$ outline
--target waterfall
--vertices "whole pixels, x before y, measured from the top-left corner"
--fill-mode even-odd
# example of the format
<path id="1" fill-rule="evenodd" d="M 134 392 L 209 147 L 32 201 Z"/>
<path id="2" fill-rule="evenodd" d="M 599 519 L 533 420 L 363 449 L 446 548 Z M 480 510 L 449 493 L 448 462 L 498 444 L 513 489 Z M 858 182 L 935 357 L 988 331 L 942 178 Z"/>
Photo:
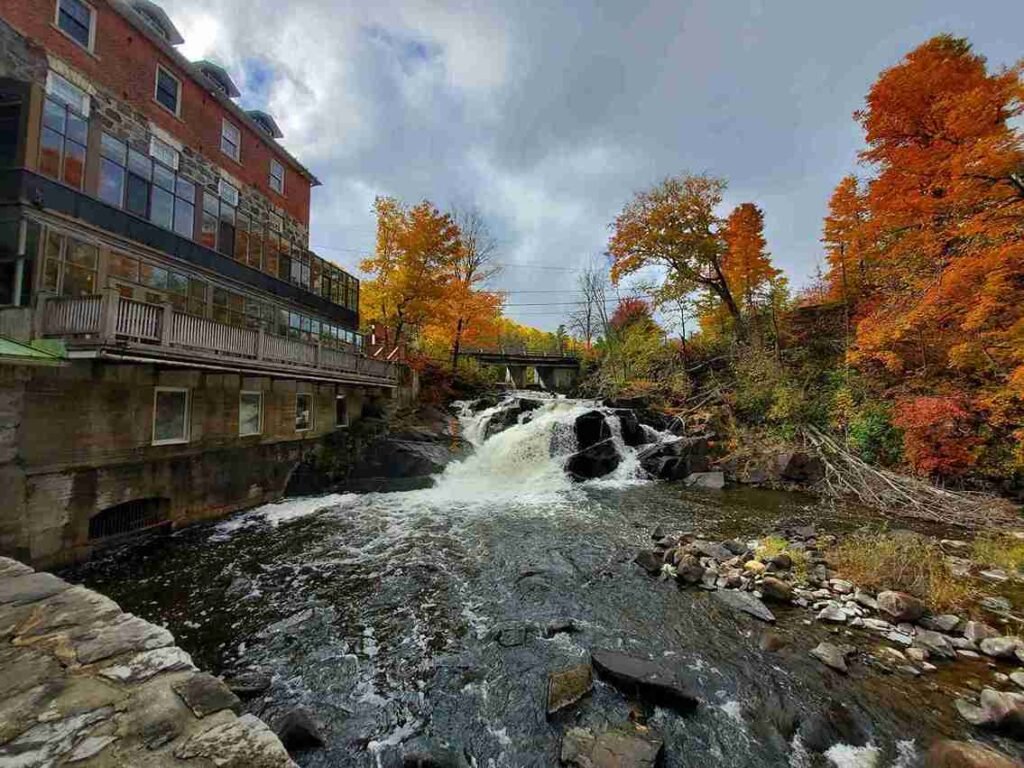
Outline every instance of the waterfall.
<path id="1" fill-rule="evenodd" d="M 547 398 L 538 398 L 536 394 L 512 392 L 498 404 L 473 413 L 472 403 L 460 403 L 460 421 L 464 437 L 474 448 L 474 452 L 462 461 L 452 463 L 438 476 L 434 487 L 423 492 L 435 498 L 465 501 L 484 501 L 497 498 L 511 498 L 525 502 L 550 498 L 552 494 L 565 494 L 577 487 L 564 471 L 565 461 L 578 450 L 574 428 L 577 417 L 589 411 L 597 410 L 604 413 L 618 452 L 623 459 L 613 473 L 587 484 L 622 485 L 637 482 L 644 478 L 634 449 L 623 444 L 618 416 L 596 401 Z M 519 423 L 487 437 L 488 426 L 495 417 L 515 408 L 520 397 L 544 401 L 538 408 L 520 414 Z"/>

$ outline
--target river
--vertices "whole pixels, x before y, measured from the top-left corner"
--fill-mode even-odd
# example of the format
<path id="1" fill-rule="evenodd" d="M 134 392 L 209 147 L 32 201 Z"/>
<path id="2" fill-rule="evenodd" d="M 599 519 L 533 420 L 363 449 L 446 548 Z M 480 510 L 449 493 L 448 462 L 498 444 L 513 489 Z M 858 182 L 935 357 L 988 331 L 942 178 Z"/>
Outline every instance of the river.
<path id="1" fill-rule="evenodd" d="M 616 689 L 598 681 L 591 696 L 552 722 L 544 717 L 547 673 L 585 660 L 591 648 L 613 648 L 658 658 L 681 669 L 702 704 L 689 716 L 657 708 L 639 715 L 664 739 L 666 766 L 914 766 L 934 738 L 969 736 L 953 711 L 951 694 L 990 674 L 984 665 L 913 679 L 858 666 L 849 677 L 839 677 L 806 654 L 833 630 L 803 623 L 812 614 L 782 608 L 776 632 L 789 642 L 781 651 L 760 650 L 767 626 L 727 610 L 706 592 L 652 579 L 631 562 L 656 525 L 712 535 L 757 536 L 781 518 L 816 522 L 819 528 L 840 530 L 864 523 L 864 515 L 825 506 L 804 495 L 747 489 L 705 492 L 639 479 L 633 450 L 609 479 L 572 484 L 561 468 L 573 440 L 569 426 L 586 403 L 553 400 L 534 413 L 532 420 L 485 439 L 484 415 L 465 415 L 462 426 L 476 451 L 438 476 L 433 488 L 410 492 L 336 495 L 285 501 L 127 548 L 63 574 L 110 595 L 126 609 L 168 627 L 200 667 L 223 673 L 256 667 L 274 672 L 273 687 L 249 706 L 268 719 L 295 705 L 307 706 L 323 724 L 327 745 L 297 757 L 303 766 L 400 766 L 400 751 L 416 744 L 446 745 L 475 766 L 547 766 L 557 764 L 560 736 L 567 727 L 625 723 L 632 706 Z M 820 718 L 843 721 L 825 756 L 810 752 L 799 738 L 781 740 L 767 725 L 780 705 L 805 722 Z M 548 626 L 572 620 L 572 631 L 551 632 Z"/>

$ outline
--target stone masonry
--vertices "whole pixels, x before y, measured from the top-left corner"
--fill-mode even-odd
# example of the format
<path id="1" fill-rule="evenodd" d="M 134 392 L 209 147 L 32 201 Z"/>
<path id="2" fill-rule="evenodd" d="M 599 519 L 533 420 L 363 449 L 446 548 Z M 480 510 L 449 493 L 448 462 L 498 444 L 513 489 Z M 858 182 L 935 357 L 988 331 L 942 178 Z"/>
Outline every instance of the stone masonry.
<path id="1" fill-rule="evenodd" d="M 295 767 L 277 736 L 261 720 L 250 714 L 238 716 L 239 699 L 217 678 L 199 671 L 167 630 L 122 611 L 115 602 L 87 588 L 72 585 L 46 572 L 37 572 L 15 560 L 0 558 L 0 761 L 0 768 L 27 768 L 37 766 L 133 766 L 159 768 L 165 766 L 223 766 L 241 768 Z"/>

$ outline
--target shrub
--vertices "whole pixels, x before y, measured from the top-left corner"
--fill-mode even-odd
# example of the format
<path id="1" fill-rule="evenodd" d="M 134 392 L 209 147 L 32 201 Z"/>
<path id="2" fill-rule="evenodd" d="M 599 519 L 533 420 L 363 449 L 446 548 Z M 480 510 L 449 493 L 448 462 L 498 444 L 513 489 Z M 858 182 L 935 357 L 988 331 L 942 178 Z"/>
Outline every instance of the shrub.
<path id="1" fill-rule="evenodd" d="M 974 450 L 980 442 L 974 432 L 974 420 L 963 399 L 956 396 L 924 396 L 904 400 L 897 404 L 893 423 L 904 431 L 904 454 L 915 471 L 924 476 L 953 477 L 961 476 L 975 464 Z"/>
<path id="2" fill-rule="evenodd" d="M 973 559 L 982 564 L 1001 568 L 1012 573 L 1024 570 L 1024 540 L 1003 536 L 986 535 L 978 538 L 974 541 L 972 549 Z"/>
<path id="3" fill-rule="evenodd" d="M 802 578 L 807 573 L 809 562 L 806 552 L 801 549 L 790 548 L 788 541 L 783 538 L 775 536 L 769 536 L 759 541 L 754 555 L 760 560 L 765 562 L 780 554 L 784 553 L 790 556 L 794 573 Z"/>
<path id="4" fill-rule="evenodd" d="M 892 466 L 898 463 L 902 457 L 903 436 L 900 431 L 893 426 L 889 409 L 886 405 L 875 402 L 869 402 L 854 410 L 847 427 L 847 435 L 850 448 L 869 464 Z"/>
<path id="5" fill-rule="evenodd" d="M 841 575 L 859 586 L 874 591 L 893 590 L 906 592 L 925 600 L 935 610 L 954 610 L 964 608 L 976 594 L 969 582 L 954 577 L 937 542 L 911 533 L 892 534 L 884 533 L 856 533 L 846 537 L 828 553 L 829 564 Z"/>

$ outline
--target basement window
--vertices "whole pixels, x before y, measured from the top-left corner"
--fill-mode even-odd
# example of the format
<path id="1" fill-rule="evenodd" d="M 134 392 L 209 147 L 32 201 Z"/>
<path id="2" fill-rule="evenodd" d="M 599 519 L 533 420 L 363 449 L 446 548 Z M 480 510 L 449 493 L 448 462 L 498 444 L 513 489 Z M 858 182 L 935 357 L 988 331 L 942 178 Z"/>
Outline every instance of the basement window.
<path id="1" fill-rule="evenodd" d="M 311 394 L 305 393 L 300 393 L 296 395 L 295 431 L 307 431 L 313 428 L 313 399 Z"/>
<path id="2" fill-rule="evenodd" d="M 335 401 L 335 426 L 339 428 L 349 426 L 349 418 L 346 395 L 342 394 L 337 394 Z"/>
<path id="3" fill-rule="evenodd" d="M 89 520 L 89 540 L 105 539 L 149 528 L 166 520 L 169 500 L 165 498 L 155 497 L 134 500 L 113 506 L 101 511 Z"/>
<path id="4" fill-rule="evenodd" d="M 190 427 L 190 394 L 188 389 L 179 388 L 157 387 L 154 394 L 153 433 L 153 445 L 176 444 L 187 443 L 189 439 Z"/>

